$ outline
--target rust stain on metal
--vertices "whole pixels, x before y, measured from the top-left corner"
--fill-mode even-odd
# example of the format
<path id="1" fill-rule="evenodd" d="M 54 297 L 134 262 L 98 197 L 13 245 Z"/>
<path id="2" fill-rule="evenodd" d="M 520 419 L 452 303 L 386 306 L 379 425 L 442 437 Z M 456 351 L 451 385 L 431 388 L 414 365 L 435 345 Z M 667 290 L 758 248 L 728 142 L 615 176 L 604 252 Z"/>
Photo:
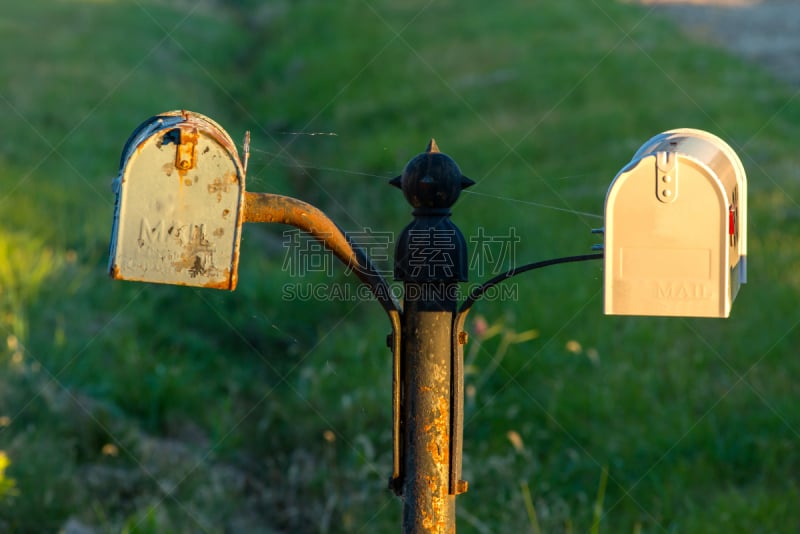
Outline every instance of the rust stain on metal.
<path id="1" fill-rule="evenodd" d="M 441 498 L 434 497 L 433 500 L 432 505 L 435 518 L 435 523 L 436 533 L 442 533 L 446 532 L 447 525 L 448 521 L 445 516 L 444 509 L 445 509 L 444 500 Z"/>
<path id="2" fill-rule="evenodd" d="M 467 332 L 465 331 L 460 331 L 458 334 L 458 343 L 462 345 L 466 345 L 468 342 L 469 337 Z"/>
<path id="3" fill-rule="evenodd" d="M 178 273 L 186 268 L 192 278 L 201 275 L 212 278 L 216 277 L 218 270 L 213 267 L 213 249 L 203 233 L 201 226 L 193 225 L 189 227 L 190 236 L 188 236 L 179 260 L 171 263 Z M 181 239 L 179 228 L 176 238 Z"/>
<path id="4" fill-rule="evenodd" d="M 431 503 L 431 513 L 424 509 L 420 510 L 420 516 L 422 520 L 421 525 L 424 530 L 428 532 L 439 534 L 447 532 L 448 519 L 445 516 L 445 503 L 443 498 L 433 497 Z M 432 491 L 435 491 L 435 488 L 431 487 Z"/>
<path id="5" fill-rule="evenodd" d="M 117 280 L 121 279 L 120 268 L 118 264 L 115 264 L 111 266 L 110 272 L 111 278 Z"/>
<path id="6" fill-rule="evenodd" d="M 212 280 L 202 286 L 205 288 L 219 289 L 226 290 L 234 290 L 236 286 L 237 281 L 236 276 L 232 277 L 230 275 L 230 269 L 225 269 L 222 274 L 222 280 Z"/>
<path id="7" fill-rule="evenodd" d="M 138 155 L 143 151 L 145 144 L 143 143 L 139 143 L 135 148 L 134 152 L 137 156 Z M 160 147 L 161 146 L 160 141 L 159 142 L 158 146 Z"/>
<path id="8" fill-rule="evenodd" d="M 217 202 L 221 202 L 223 193 L 228 193 L 230 187 L 235 186 L 238 182 L 238 178 L 235 173 L 231 173 L 222 178 L 217 178 L 211 183 L 207 187 L 209 194 L 217 194 Z"/>
<path id="9" fill-rule="evenodd" d="M 195 113 L 184 110 L 180 113 L 189 124 L 198 124 L 202 126 L 206 123 L 210 123 L 221 134 L 215 136 L 215 140 L 221 144 L 225 148 L 228 153 L 233 154 L 237 153 L 235 145 L 232 140 L 222 128 L 215 122 L 208 118 Z"/>
<path id="10" fill-rule="evenodd" d="M 234 268 L 233 272 L 228 274 L 227 278 L 229 279 L 229 285 L 227 289 L 231 290 L 232 291 L 236 289 L 238 282 L 238 269 Z"/>
<path id="11" fill-rule="evenodd" d="M 429 490 L 434 494 L 435 494 L 438 488 L 438 484 L 437 479 L 435 476 L 431 475 L 426 475 L 425 480 Z"/>
<path id="12" fill-rule="evenodd" d="M 421 514 L 422 518 L 422 525 L 425 530 L 431 531 L 434 526 L 434 521 L 426 511 L 422 510 Z"/>
<path id="13" fill-rule="evenodd" d="M 435 463 L 442 465 L 449 465 L 449 403 L 447 399 L 439 397 L 438 401 L 437 414 L 431 422 L 423 427 L 424 432 L 431 438 L 427 445 L 427 449 Z"/>

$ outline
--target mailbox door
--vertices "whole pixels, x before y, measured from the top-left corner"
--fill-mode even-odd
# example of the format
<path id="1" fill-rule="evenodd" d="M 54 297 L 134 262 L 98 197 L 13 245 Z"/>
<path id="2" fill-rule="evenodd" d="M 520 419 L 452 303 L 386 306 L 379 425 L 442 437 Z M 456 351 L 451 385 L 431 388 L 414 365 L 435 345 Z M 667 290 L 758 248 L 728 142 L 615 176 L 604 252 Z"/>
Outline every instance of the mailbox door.
<path id="1" fill-rule="evenodd" d="M 727 231 L 728 205 L 724 188 L 706 166 L 692 159 L 673 154 L 658 153 L 640 158 L 621 171 L 612 184 L 606 201 L 604 289 L 605 293 L 605 313 L 626 315 L 726 317 L 730 310 Z M 656 187 L 665 175 L 671 178 L 669 193 Z M 672 158 L 670 175 L 663 172 L 668 157 Z"/>
<path id="2" fill-rule="evenodd" d="M 136 130 L 123 151 L 120 174 L 115 183 L 117 198 L 110 256 L 110 274 L 116 279 L 208 287 L 233 290 L 236 286 L 244 188 L 244 172 L 231 138 L 214 122 L 201 115 L 188 112 L 171 112 L 150 119 Z"/>

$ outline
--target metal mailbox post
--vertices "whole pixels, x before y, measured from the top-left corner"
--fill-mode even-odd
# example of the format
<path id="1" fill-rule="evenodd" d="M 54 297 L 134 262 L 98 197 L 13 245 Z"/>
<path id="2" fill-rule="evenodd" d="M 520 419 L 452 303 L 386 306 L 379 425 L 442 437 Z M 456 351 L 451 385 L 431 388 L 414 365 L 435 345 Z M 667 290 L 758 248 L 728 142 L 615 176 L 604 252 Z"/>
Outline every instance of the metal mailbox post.
<path id="1" fill-rule="evenodd" d="M 462 391 L 463 372 L 459 352 L 455 349 L 465 339 L 452 335 L 458 298 L 458 283 L 467 281 L 468 261 L 466 242 L 461 232 L 450 219 L 450 209 L 464 188 L 475 183 L 462 175 L 457 165 L 449 156 L 442 154 L 432 139 L 426 151 L 410 160 L 402 175 L 389 182 L 402 190 L 413 211 L 414 220 L 400 233 L 395 252 L 395 279 L 404 283 L 404 307 L 399 377 L 400 393 L 395 451 L 399 469 L 390 480 L 390 487 L 404 499 L 403 518 L 404 532 L 455 532 L 455 496 L 467 490 L 467 483 L 460 478 L 461 463 Z"/>
<path id="2" fill-rule="evenodd" d="M 402 533 L 455 533 L 455 497 L 468 489 L 461 475 L 463 428 L 463 347 L 468 338 L 463 326 L 471 306 L 491 287 L 517 274 L 552 265 L 604 258 L 604 253 L 546 260 L 515 268 L 478 286 L 459 307 L 458 284 L 467 280 L 467 250 L 465 238 L 449 217 L 461 190 L 474 184 L 431 140 L 425 152 L 413 158 L 391 184 L 401 189 L 413 210 L 413 220 L 402 232 L 395 249 L 395 279 L 404 283 L 404 302 L 402 307 L 371 260 L 322 212 L 297 198 L 244 191 L 249 142 L 246 136 L 243 163 L 231 138 L 215 122 L 195 112 L 173 111 L 150 118 L 135 130 L 124 147 L 114 188 L 116 201 L 111 241 L 109 271 L 113 279 L 195 286 L 232 290 L 236 288 L 241 228 L 243 222 L 288 224 L 312 234 L 367 285 L 390 319 L 391 333 L 387 340 L 393 356 L 392 402 L 393 470 L 388 486 L 403 499 Z M 727 316 L 739 282 L 745 280 L 746 236 L 746 184 L 741 164 L 733 151 L 718 138 L 696 130 L 677 130 L 658 135 L 646 143 L 613 181 L 606 202 L 605 252 L 606 313 Z M 664 280 L 702 285 L 663 289 Z M 692 224 L 678 226 L 686 217 L 695 217 Z M 695 225 L 708 225 L 695 233 Z"/>

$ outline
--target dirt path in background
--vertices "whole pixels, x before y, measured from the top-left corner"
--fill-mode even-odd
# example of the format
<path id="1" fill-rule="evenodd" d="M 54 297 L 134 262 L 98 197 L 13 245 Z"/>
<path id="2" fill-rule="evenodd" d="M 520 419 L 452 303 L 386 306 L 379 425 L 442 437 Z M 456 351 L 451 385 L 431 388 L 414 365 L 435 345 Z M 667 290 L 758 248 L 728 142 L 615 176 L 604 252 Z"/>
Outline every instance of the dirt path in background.
<path id="1" fill-rule="evenodd" d="M 641 4 L 654 6 L 656 10 L 674 18 L 692 35 L 704 41 L 720 45 L 745 58 L 763 66 L 777 77 L 788 82 L 794 86 L 800 88 L 800 0 L 633 0 Z"/>

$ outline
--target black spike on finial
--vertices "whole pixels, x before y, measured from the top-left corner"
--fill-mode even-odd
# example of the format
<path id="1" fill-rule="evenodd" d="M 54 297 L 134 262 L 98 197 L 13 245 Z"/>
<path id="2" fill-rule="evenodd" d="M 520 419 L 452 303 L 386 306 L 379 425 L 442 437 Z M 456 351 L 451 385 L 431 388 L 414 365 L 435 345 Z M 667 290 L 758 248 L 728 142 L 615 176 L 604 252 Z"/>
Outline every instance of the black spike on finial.
<path id="1" fill-rule="evenodd" d="M 434 138 L 431 138 L 426 148 L 426 152 L 429 153 L 439 153 L 440 151 L 436 142 Z"/>
<path id="2" fill-rule="evenodd" d="M 461 178 L 461 189 L 465 189 L 476 184 L 476 182 L 467 177 L 462 175 Z"/>
<path id="3" fill-rule="evenodd" d="M 391 180 L 390 179 L 389 184 L 398 188 L 398 189 L 402 189 L 402 176 L 397 176 Z"/>

